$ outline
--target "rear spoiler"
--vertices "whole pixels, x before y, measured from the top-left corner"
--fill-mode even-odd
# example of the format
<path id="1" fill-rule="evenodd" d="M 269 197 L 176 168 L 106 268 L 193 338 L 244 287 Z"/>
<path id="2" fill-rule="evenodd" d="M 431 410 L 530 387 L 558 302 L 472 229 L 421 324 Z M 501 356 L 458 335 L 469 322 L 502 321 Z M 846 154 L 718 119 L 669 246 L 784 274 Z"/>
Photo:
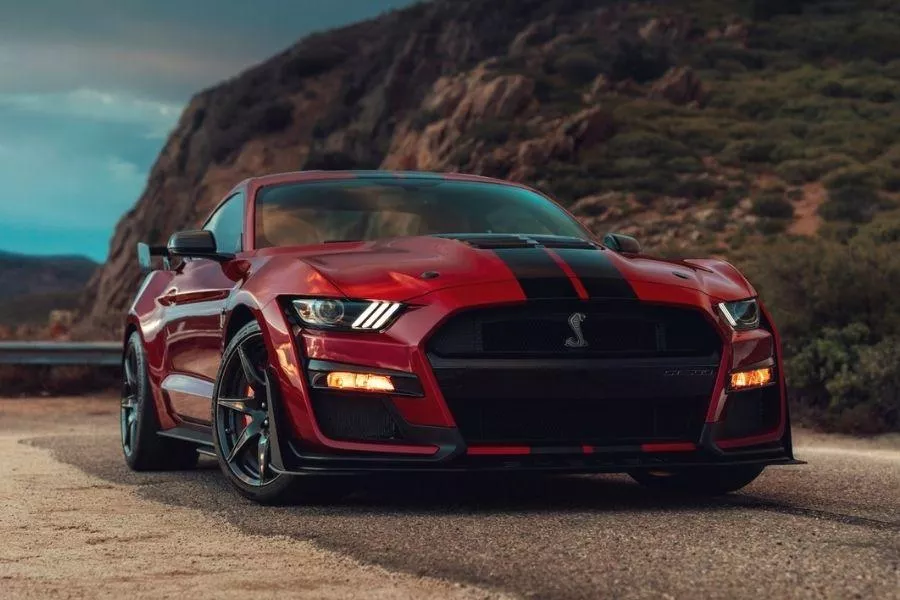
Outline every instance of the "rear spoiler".
<path id="1" fill-rule="evenodd" d="M 149 272 L 153 270 L 152 263 L 152 257 L 157 256 L 163 258 L 163 266 L 166 270 L 170 268 L 169 261 L 169 253 L 166 246 L 154 246 L 141 242 L 137 244 L 137 255 L 139 264 L 142 272 Z"/>

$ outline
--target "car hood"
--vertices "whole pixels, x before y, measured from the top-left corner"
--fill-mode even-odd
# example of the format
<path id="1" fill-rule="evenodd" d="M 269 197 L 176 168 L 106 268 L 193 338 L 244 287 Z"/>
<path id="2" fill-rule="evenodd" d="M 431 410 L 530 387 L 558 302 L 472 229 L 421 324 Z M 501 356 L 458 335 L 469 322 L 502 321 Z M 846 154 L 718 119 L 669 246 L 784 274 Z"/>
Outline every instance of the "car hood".
<path id="1" fill-rule="evenodd" d="M 523 269 L 509 263 L 510 251 L 498 236 L 485 237 L 463 236 L 456 238 L 423 236 L 364 242 L 349 242 L 330 245 L 326 249 L 300 253 L 299 258 L 317 271 L 348 297 L 406 301 L 442 289 L 520 279 L 529 276 L 528 265 Z M 578 262 L 574 269 L 561 268 L 577 275 L 583 264 L 601 263 L 611 275 L 632 283 L 652 284 L 697 290 L 720 300 L 740 299 L 755 295 L 752 287 L 736 269 L 726 262 L 714 259 L 681 261 L 664 260 L 643 256 L 624 256 L 607 249 L 585 244 L 571 244 L 574 240 L 567 238 L 549 238 L 542 240 L 542 247 L 512 248 L 512 255 L 531 253 L 551 254 L 555 263 Z"/>

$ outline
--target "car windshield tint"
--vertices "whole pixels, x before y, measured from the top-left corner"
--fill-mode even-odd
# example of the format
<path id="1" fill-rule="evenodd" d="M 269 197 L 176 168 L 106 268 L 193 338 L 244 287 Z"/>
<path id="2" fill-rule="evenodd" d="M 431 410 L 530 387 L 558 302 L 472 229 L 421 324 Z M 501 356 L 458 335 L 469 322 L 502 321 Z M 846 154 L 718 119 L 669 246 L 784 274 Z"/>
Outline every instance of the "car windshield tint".
<path id="1" fill-rule="evenodd" d="M 256 247 L 288 246 L 359 240 L 373 240 L 392 237 L 443 234 L 537 234 L 587 238 L 586 232 L 577 222 L 552 202 L 538 194 L 518 187 L 499 184 L 410 178 L 405 180 L 362 179 L 285 184 L 264 188 L 258 193 L 256 203 Z"/>

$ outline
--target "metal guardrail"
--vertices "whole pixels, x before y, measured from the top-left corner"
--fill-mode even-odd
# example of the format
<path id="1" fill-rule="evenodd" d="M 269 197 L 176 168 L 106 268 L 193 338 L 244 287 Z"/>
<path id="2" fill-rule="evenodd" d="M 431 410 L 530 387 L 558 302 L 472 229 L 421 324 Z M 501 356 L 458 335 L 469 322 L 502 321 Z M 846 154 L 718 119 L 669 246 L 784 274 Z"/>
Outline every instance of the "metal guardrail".
<path id="1" fill-rule="evenodd" d="M 56 342 L 34 341 L 5 341 L 0 343 L 0 364 L 29 365 L 48 365 L 52 366 L 73 365 L 96 366 L 117 366 L 121 364 L 122 358 L 122 344 L 117 342 Z"/>

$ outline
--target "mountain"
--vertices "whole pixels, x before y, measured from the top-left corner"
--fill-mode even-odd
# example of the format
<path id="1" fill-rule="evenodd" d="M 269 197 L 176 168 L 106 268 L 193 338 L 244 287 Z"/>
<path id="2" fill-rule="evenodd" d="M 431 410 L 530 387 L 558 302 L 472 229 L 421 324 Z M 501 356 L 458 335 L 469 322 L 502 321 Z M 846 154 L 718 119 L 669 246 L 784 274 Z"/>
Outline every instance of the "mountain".
<path id="1" fill-rule="evenodd" d="M 97 270 L 99 265 L 87 258 L 76 256 L 37 256 L 0 252 L 0 325 L 13 326 L 24 324 L 45 325 L 51 310 L 72 310 L 78 307 L 79 301 L 87 283 Z"/>
<path id="2" fill-rule="evenodd" d="M 298 169 L 392 168 L 471 172 L 529 182 L 555 195 L 600 233 L 614 229 L 637 235 L 649 249 L 729 254 L 752 243 L 788 236 L 840 236 L 895 205 L 900 179 L 900 4 L 886 0 L 702 0 L 623 2 L 597 0 L 435 0 L 345 28 L 308 37 L 277 56 L 191 99 L 152 169 L 146 190 L 116 228 L 108 261 L 91 280 L 82 305 L 88 323 L 118 323 L 140 279 L 133 251 L 137 241 L 161 243 L 175 230 L 196 225 L 230 187 L 250 175 Z"/>
<path id="3" fill-rule="evenodd" d="M 28 295 L 61 292 L 81 292 L 87 282 L 97 270 L 99 265 L 86 257 L 74 256 L 36 256 L 4 252 L 0 251 L 0 300 Z"/>

